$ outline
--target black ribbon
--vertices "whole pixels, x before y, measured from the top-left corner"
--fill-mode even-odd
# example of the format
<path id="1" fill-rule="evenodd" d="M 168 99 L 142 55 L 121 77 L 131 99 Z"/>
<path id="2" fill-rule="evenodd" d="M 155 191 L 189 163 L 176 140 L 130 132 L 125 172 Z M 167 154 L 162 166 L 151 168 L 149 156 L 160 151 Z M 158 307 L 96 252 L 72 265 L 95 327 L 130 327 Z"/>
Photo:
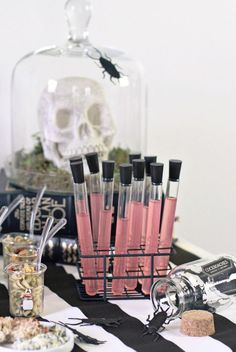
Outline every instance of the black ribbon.
<path id="1" fill-rule="evenodd" d="M 213 338 L 219 341 L 220 341 L 229 347 L 235 352 L 236 350 L 236 324 L 224 317 L 220 315 L 216 314 L 214 314 L 214 318 L 215 328 L 216 331 L 214 335 L 210 336 Z"/>
<path id="2" fill-rule="evenodd" d="M 108 302 L 96 301 L 84 301 L 80 300 L 78 294 L 76 286 L 77 282 L 73 275 L 66 273 L 63 267 L 57 266 L 49 266 L 45 274 L 45 285 L 72 306 L 78 307 L 87 317 L 102 318 L 100 317 L 109 318 L 122 318 L 122 322 L 121 325 L 115 328 L 109 327 L 102 327 L 108 332 L 119 338 L 122 342 L 133 349 L 138 352 L 154 352 L 158 351 L 165 352 L 179 352 L 183 351 L 182 349 L 170 341 L 166 340 L 162 336 L 155 342 L 155 336 L 149 335 L 143 336 L 143 324 L 137 319 L 128 315 L 119 308 L 116 304 L 112 304 Z"/>

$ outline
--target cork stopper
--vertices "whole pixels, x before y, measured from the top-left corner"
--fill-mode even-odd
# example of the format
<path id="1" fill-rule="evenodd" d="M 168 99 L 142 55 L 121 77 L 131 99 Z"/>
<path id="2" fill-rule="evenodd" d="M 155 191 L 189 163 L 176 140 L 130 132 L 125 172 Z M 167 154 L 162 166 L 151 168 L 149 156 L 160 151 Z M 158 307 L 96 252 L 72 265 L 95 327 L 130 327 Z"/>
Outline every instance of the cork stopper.
<path id="1" fill-rule="evenodd" d="M 204 336 L 209 336 L 214 334 L 215 332 L 214 319 L 213 314 L 207 311 L 201 310 L 189 310 L 191 311 L 187 311 L 182 314 L 181 324 L 181 328 L 180 329 L 183 334 L 189 336 L 195 336 L 199 337 Z"/>

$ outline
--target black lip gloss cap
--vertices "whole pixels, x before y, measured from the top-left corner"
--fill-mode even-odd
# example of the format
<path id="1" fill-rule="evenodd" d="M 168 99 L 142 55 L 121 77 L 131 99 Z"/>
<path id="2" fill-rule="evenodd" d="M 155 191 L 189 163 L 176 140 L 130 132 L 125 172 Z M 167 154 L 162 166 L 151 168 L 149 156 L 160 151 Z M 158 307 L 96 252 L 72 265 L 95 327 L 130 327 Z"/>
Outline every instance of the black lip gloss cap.
<path id="1" fill-rule="evenodd" d="M 74 183 L 79 184 L 83 183 L 85 182 L 84 175 L 83 162 L 81 157 L 80 156 L 76 159 L 75 157 L 71 159 L 70 160 L 70 165 L 73 178 Z"/>
<path id="2" fill-rule="evenodd" d="M 93 152 L 89 153 L 85 154 L 85 155 L 87 162 L 89 170 L 91 174 L 94 174 L 99 172 L 99 164 L 98 153 L 96 152 Z"/>
<path id="3" fill-rule="evenodd" d="M 171 159 L 170 161 L 169 159 L 169 180 L 172 181 L 178 181 L 179 179 L 181 169 L 182 161 L 180 160 L 175 159 Z"/>
<path id="4" fill-rule="evenodd" d="M 156 163 L 156 161 L 157 157 L 155 156 L 144 156 L 145 164 L 146 175 L 149 176 L 150 176 L 151 172 L 150 171 L 150 164 L 152 163 Z"/>
<path id="5" fill-rule="evenodd" d="M 70 164 L 74 163 L 73 162 L 77 163 L 79 161 L 83 161 L 82 155 L 76 155 L 78 156 L 71 157 L 69 160 Z"/>
<path id="6" fill-rule="evenodd" d="M 158 185 L 162 184 L 163 172 L 164 164 L 162 163 L 151 163 L 150 165 L 151 179 L 152 183 Z"/>
<path id="7" fill-rule="evenodd" d="M 102 161 L 102 174 L 103 172 L 102 176 L 104 180 L 112 180 L 114 177 L 114 170 L 115 162 L 110 160 L 106 160 L 108 161 Z"/>
<path id="8" fill-rule="evenodd" d="M 129 156 L 129 163 L 132 164 L 133 160 L 137 159 L 141 159 L 141 153 L 139 152 L 132 152 L 134 153 L 130 153 Z"/>
<path id="9" fill-rule="evenodd" d="M 121 184 L 126 185 L 130 185 L 132 182 L 132 165 L 127 163 L 126 164 L 124 163 L 125 164 L 120 164 L 120 180 Z"/>
<path id="10" fill-rule="evenodd" d="M 136 159 L 134 160 L 133 161 L 133 173 L 134 179 L 139 180 L 143 180 L 144 178 L 144 172 L 145 164 L 145 160 L 140 159 Z"/>

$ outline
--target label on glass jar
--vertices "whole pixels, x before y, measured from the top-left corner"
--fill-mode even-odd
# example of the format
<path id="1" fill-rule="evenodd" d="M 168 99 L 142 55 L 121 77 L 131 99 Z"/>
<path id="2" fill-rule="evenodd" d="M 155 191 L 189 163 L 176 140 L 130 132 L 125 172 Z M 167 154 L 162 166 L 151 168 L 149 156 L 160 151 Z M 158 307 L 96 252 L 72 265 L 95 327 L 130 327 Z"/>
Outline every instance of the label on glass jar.
<path id="1" fill-rule="evenodd" d="M 232 260 L 223 257 L 219 259 L 211 262 L 203 266 L 202 265 L 202 269 L 207 275 L 211 276 L 215 276 L 215 275 L 228 270 L 229 268 L 230 270 L 233 266 L 233 264 Z"/>
<path id="2" fill-rule="evenodd" d="M 24 311 L 27 310 L 32 310 L 33 308 L 33 306 L 32 293 L 30 289 L 27 289 L 25 292 L 24 297 L 23 295 L 22 307 Z"/>

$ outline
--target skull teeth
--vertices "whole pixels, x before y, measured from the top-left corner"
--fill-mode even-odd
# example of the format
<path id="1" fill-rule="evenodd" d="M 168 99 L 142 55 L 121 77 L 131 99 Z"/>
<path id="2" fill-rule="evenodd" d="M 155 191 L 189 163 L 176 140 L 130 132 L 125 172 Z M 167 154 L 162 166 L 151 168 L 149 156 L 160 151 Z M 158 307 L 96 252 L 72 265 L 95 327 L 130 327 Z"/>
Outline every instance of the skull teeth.
<path id="1" fill-rule="evenodd" d="M 102 144 L 98 144 L 100 145 L 91 145 L 81 146 L 80 148 L 63 150 L 60 151 L 62 156 L 64 159 L 68 159 L 74 156 L 82 154 L 83 155 L 90 152 L 97 152 L 101 158 L 103 158 L 107 152 Z"/>

